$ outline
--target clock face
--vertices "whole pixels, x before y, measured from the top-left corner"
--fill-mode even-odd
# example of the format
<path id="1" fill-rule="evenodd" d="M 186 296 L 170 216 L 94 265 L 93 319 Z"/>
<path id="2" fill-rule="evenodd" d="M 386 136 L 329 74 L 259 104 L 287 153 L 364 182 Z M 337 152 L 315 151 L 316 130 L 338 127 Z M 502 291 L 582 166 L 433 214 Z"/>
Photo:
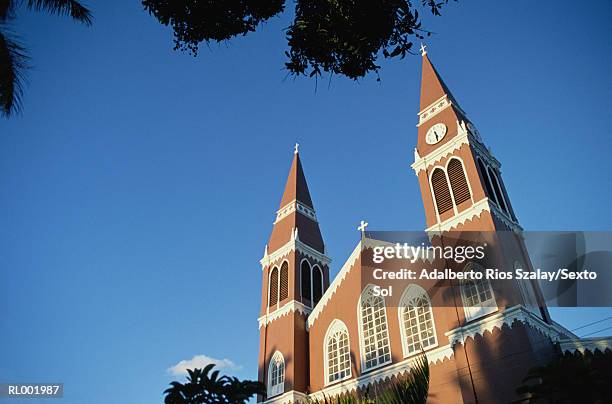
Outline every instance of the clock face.
<path id="1" fill-rule="evenodd" d="M 429 144 L 435 144 L 442 140 L 446 134 L 447 128 L 443 123 L 437 123 L 428 130 L 426 134 L 426 142 Z"/>

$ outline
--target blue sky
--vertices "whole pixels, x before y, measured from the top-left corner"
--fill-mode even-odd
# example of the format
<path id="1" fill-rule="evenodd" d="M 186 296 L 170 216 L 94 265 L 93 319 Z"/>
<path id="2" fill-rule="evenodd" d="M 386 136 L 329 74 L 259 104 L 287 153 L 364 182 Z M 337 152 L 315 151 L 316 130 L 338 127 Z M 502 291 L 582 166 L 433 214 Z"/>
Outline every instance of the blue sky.
<path id="1" fill-rule="evenodd" d="M 237 376 L 255 378 L 258 346 L 257 318 L 260 300 L 260 260 L 279 201 L 295 143 L 300 141 L 302 160 L 335 274 L 358 240 L 357 223 L 365 217 L 373 230 L 423 230 L 423 208 L 415 176 L 410 168 L 415 141 L 421 57 L 382 63 L 381 84 L 372 76 L 357 83 L 334 76 L 330 86 L 307 79 L 285 80 L 283 28 L 289 24 L 290 12 L 267 23 L 255 34 L 203 50 L 197 58 L 173 51 L 171 32 L 141 10 L 138 1 L 89 2 L 96 20 L 90 29 L 58 17 L 22 12 L 14 26 L 33 57 L 21 116 L 0 121 L 0 176 L 2 227 L 0 234 L 1 379 L 7 381 L 58 381 L 66 383 L 64 403 L 160 403 L 167 384 L 176 377 L 166 371 L 171 365 L 199 354 L 234 362 Z M 496 2 L 481 0 L 450 3 L 441 18 L 426 17 L 424 24 L 438 34 L 427 40 L 431 59 L 500 161 L 513 205 L 525 230 L 612 230 L 609 201 L 612 196 L 609 164 L 612 81 L 611 2 L 540 1 Z M 611 309 L 552 312 L 569 329 L 611 315 Z"/>

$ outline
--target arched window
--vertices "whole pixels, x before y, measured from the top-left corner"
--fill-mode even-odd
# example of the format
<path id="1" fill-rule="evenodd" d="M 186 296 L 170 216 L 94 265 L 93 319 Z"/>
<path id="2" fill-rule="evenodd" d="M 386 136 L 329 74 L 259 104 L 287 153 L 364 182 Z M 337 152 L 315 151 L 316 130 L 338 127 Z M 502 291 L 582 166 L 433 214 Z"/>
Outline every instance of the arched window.
<path id="1" fill-rule="evenodd" d="M 288 297 L 288 264 L 285 260 L 281 266 L 280 275 L 279 298 L 279 302 L 281 302 Z"/>
<path id="2" fill-rule="evenodd" d="M 269 289 L 269 297 L 268 306 L 271 307 L 277 304 L 278 302 L 278 270 L 275 266 L 270 274 Z"/>
<path id="3" fill-rule="evenodd" d="M 313 274 L 312 272 L 313 280 L 313 306 L 316 305 L 321 298 L 323 293 L 323 274 L 319 266 L 315 265 L 313 268 Z"/>
<path id="4" fill-rule="evenodd" d="M 420 352 L 425 349 L 437 346 L 437 340 L 433 315 L 430 299 L 424 289 L 417 285 L 411 284 L 405 290 L 401 298 L 399 308 L 399 319 L 402 338 L 402 342 L 404 357 Z"/>
<path id="5" fill-rule="evenodd" d="M 324 363 L 326 363 L 325 383 L 328 384 L 351 377 L 351 364 L 350 351 L 349 336 L 347 328 L 343 322 L 339 320 L 334 320 L 328 329 L 325 338 Z"/>
<path id="6" fill-rule="evenodd" d="M 362 371 L 366 371 L 384 364 L 390 362 L 391 358 L 389 337 L 387 323 L 385 302 L 382 297 L 373 295 L 373 286 L 369 285 L 364 290 L 361 295 L 358 307 L 358 317 L 359 321 Z"/>
<path id="7" fill-rule="evenodd" d="M 483 269 L 480 265 L 473 263 L 468 263 L 463 271 L 468 272 L 471 270 L 484 274 L 481 279 L 472 279 L 463 281 L 461 285 L 461 294 L 464 307 L 465 315 L 467 321 L 484 316 L 485 315 L 494 312 L 498 309 L 493 291 L 489 280 L 485 278 Z"/>
<path id="8" fill-rule="evenodd" d="M 436 204 L 438 214 L 441 214 L 453 208 L 453 204 L 450 192 L 448 186 L 446 175 L 441 168 L 436 168 L 433 173 L 431 179 L 432 186 Z"/>
<path id="9" fill-rule="evenodd" d="M 509 211 L 506 205 L 498 180 L 497 176 L 495 171 L 490 168 L 489 169 L 489 174 L 492 182 L 496 197 L 498 201 L 499 206 L 504 210 L 509 213 Z"/>
<path id="10" fill-rule="evenodd" d="M 284 393 L 285 369 L 285 364 L 283 355 L 278 351 L 276 351 L 271 360 L 269 365 L 268 374 L 268 380 L 267 393 L 268 397 L 272 397 Z"/>
<path id="11" fill-rule="evenodd" d="M 455 202 L 456 205 L 458 205 L 465 201 L 470 200 L 471 196 L 464 169 L 463 165 L 460 160 L 456 158 L 452 158 L 449 162 L 447 169 L 449 179 Z"/>
<path id="12" fill-rule="evenodd" d="M 305 259 L 301 265 L 301 292 L 302 302 L 306 301 L 311 302 L 311 271 L 309 263 Z"/>
<path id="13" fill-rule="evenodd" d="M 497 203 L 497 200 L 493 191 L 489 178 L 489 176 L 484 164 L 480 158 L 477 158 L 477 162 L 480 170 L 481 176 L 485 186 L 485 190 L 488 198 L 492 199 L 494 201 L 493 202 Z"/>

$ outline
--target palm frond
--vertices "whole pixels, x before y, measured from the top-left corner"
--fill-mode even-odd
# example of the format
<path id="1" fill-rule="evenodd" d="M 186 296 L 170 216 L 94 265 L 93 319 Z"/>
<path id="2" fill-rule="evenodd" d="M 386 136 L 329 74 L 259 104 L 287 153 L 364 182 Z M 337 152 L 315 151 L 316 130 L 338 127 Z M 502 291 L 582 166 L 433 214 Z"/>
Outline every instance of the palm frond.
<path id="1" fill-rule="evenodd" d="M 62 15 L 69 15 L 74 19 L 88 25 L 92 25 L 92 16 L 90 10 L 76 0 L 28 0 L 27 3 L 28 8 L 38 11 L 45 11 L 51 14 Z"/>
<path id="2" fill-rule="evenodd" d="M 23 46 L 21 45 L 8 33 L 0 31 L 0 109 L 3 116 L 7 117 L 14 113 L 19 111 L 21 107 L 21 98 L 23 93 L 24 77 L 24 71 L 28 67 L 27 63 L 28 59 Z"/>

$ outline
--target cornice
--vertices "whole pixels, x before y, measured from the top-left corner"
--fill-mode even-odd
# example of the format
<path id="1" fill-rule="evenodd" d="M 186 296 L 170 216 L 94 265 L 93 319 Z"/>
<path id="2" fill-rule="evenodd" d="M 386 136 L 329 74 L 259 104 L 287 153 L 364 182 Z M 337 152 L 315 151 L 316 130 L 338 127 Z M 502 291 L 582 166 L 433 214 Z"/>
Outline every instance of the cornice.
<path id="1" fill-rule="evenodd" d="M 586 350 L 594 353 L 598 350 L 603 353 L 607 350 L 612 350 L 612 337 L 595 337 L 593 338 L 572 339 L 564 340 L 560 340 L 560 348 L 563 353 L 570 352 L 568 353 L 573 353 L 577 351 L 584 354 Z"/>
<path id="2" fill-rule="evenodd" d="M 318 261 L 328 266 L 332 261 L 329 257 L 306 244 L 300 241 L 297 229 L 294 229 L 291 236 L 291 240 L 270 254 L 267 252 L 267 244 L 264 252 L 264 256 L 259 260 L 263 270 L 267 266 L 282 259 L 289 255 L 290 252 L 297 251 L 302 254 Z"/>
<path id="3" fill-rule="evenodd" d="M 265 326 L 273 321 L 291 313 L 296 312 L 303 314 L 306 318 L 311 313 L 312 309 L 311 309 L 300 302 L 295 300 L 291 300 L 285 304 L 281 308 L 276 310 L 271 313 L 266 314 L 258 318 L 259 328 Z"/>
<path id="4" fill-rule="evenodd" d="M 484 211 L 491 212 L 491 205 L 486 197 L 471 206 L 471 207 L 444 221 L 431 226 L 425 230 L 427 233 L 432 232 L 442 232 L 451 230 L 464 223 L 469 220 L 473 220 L 474 218 L 479 217 Z"/>
<path id="5" fill-rule="evenodd" d="M 445 94 L 431 104 L 424 108 L 417 114 L 419 118 L 419 122 L 416 126 L 418 127 L 429 120 L 435 116 L 443 110 L 452 105 L 452 103 L 446 94 Z"/>
<path id="6" fill-rule="evenodd" d="M 292 390 L 281 395 L 273 397 L 263 402 L 263 404 L 287 404 L 308 403 L 308 396 L 301 392 Z"/>
<path id="7" fill-rule="evenodd" d="M 307 206 L 301 202 L 294 199 L 290 202 L 281 208 L 277 211 L 277 215 L 274 224 L 275 224 L 292 213 L 297 211 L 299 213 L 315 222 L 318 222 L 317 219 L 315 210 Z"/>
<path id="8" fill-rule="evenodd" d="M 491 333 L 496 329 L 501 330 L 504 325 L 511 327 L 517 321 L 533 328 L 553 341 L 557 342 L 564 338 L 565 335 L 572 335 L 560 325 L 553 325 L 546 323 L 521 305 L 517 305 L 492 315 L 486 317 L 481 320 L 456 328 L 445 333 L 449 340 L 450 345 L 453 346 L 457 343 L 463 344 L 470 338 L 474 339 L 477 335 L 482 336 L 487 332 Z"/>
<path id="9" fill-rule="evenodd" d="M 342 382 L 325 388 L 317 392 L 310 394 L 308 398 L 321 399 L 325 396 L 329 397 L 356 390 L 381 381 L 388 380 L 394 377 L 410 372 L 413 365 L 418 359 L 420 355 L 415 355 L 393 364 L 382 367 L 374 371 L 363 374 L 359 377 Z M 454 351 L 450 345 L 448 345 L 424 352 L 430 365 L 443 362 L 444 360 L 449 359 L 454 355 Z"/>

